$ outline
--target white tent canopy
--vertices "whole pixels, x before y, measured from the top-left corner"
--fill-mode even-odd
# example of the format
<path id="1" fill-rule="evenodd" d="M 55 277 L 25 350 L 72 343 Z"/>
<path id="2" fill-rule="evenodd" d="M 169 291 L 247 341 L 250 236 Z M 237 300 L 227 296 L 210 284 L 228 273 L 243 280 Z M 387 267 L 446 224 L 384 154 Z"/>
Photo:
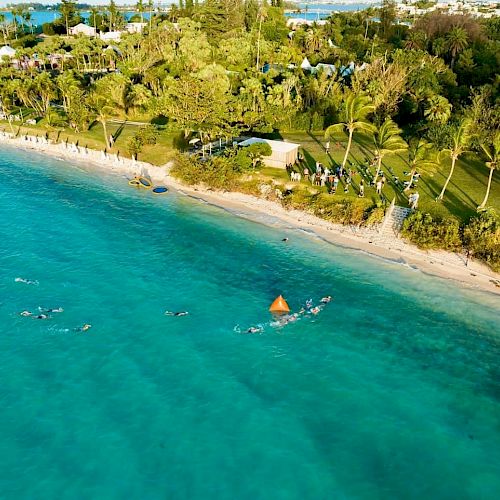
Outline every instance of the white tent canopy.
<path id="1" fill-rule="evenodd" d="M 10 58 L 15 57 L 17 51 L 8 45 L 5 45 L 0 48 L 0 58 L 5 56 L 10 57 Z"/>
<path id="2" fill-rule="evenodd" d="M 305 70 L 310 70 L 312 66 L 311 65 L 307 57 L 306 56 L 301 64 L 301 68 Z"/>
<path id="3" fill-rule="evenodd" d="M 271 148 L 272 152 L 270 156 L 263 158 L 263 162 L 269 166 L 279 168 L 286 168 L 286 164 L 294 164 L 298 155 L 299 144 L 290 143 L 286 142 L 259 138 L 250 138 L 238 144 L 240 146 L 249 146 L 256 143 L 267 143 Z"/>

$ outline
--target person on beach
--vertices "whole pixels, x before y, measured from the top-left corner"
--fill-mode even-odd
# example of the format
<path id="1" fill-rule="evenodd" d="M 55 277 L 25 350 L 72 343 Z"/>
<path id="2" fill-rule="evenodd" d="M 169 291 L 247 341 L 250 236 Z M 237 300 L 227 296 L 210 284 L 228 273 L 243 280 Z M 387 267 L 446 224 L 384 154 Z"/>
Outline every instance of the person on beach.
<path id="1" fill-rule="evenodd" d="M 364 183 L 363 179 L 361 179 L 359 185 L 359 192 L 358 197 L 363 198 L 364 196 Z"/>
<path id="2" fill-rule="evenodd" d="M 376 190 L 377 194 L 381 195 L 382 191 L 382 181 L 380 180 L 379 179 L 376 183 Z"/>
<path id="3" fill-rule="evenodd" d="M 303 171 L 304 177 L 304 178 L 307 182 L 309 179 L 309 171 L 307 167 L 305 167 Z"/>
<path id="4" fill-rule="evenodd" d="M 187 311 L 181 311 L 177 312 L 169 311 L 165 311 L 164 315 L 169 316 L 174 316 L 178 317 L 181 316 L 185 316 L 189 314 L 189 312 Z"/>
<path id="5" fill-rule="evenodd" d="M 326 154 L 329 154 L 330 150 L 330 143 L 328 140 L 325 145 L 325 150 Z"/>

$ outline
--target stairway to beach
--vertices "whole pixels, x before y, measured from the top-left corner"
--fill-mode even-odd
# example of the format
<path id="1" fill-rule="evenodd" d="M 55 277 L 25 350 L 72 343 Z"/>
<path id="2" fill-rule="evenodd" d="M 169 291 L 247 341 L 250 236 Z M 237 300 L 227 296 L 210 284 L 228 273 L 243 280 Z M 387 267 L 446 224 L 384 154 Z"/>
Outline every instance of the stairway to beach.
<path id="1" fill-rule="evenodd" d="M 401 229 L 403 222 L 410 213 L 411 209 L 395 205 L 389 210 L 389 212 L 384 221 L 380 230 L 380 236 L 393 237 L 398 235 Z"/>

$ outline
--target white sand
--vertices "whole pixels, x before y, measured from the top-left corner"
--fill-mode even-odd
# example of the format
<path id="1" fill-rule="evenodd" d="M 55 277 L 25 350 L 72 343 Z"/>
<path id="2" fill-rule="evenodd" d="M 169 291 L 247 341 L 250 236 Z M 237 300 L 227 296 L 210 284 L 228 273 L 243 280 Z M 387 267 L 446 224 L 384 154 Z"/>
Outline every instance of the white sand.
<path id="1" fill-rule="evenodd" d="M 385 258 L 405 262 L 418 268 L 423 272 L 459 282 L 465 286 L 500 294 L 500 274 L 495 273 L 486 266 L 476 261 L 470 261 L 466 267 L 464 255 L 442 251 L 424 251 L 397 238 L 383 237 L 375 229 L 357 228 L 331 223 L 305 212 L 294 210 L 287 210 L 275 202 L 236 192 L 216 192 L 200 188 L 187 187 L 168 175 L 169 164 L 160 167 L 144 162 L 139 162 L 92 150 L 63 143 L 55 144 L 28 136 L 21 136 L 15 139 L 10 133 L 0 133 L 0 141 L 16 147 L 34 150 L 72 162 L 89 164 L 130 177 L 137 174 L 148 176 L 156 183 L 162 183 L 189 196 L 200 198 L 214 205 L 233 210 L 250 219 L 261 214 L 278 218 L 293 227 L 312 231 L 331 243 L 361 250 Z"/>

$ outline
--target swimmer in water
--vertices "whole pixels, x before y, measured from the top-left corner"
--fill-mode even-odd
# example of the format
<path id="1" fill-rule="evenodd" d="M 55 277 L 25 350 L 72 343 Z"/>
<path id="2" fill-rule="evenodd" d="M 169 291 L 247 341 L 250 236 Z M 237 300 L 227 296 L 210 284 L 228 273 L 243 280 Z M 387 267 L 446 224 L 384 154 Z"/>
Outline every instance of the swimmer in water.
<path id="1" fill-rule="evenodd" d="M 32 312 L 25 310 L 20 313 L 19 314 L 24 317 L 28 317 L 32 316 Z"/>
<path id="2" fill-rule="evenodd" d="M 262 327 L 257 327 L 251 326 L 253 327 L 248 328 L 246 332 L 247 333 L 253 334 L 257 333 L 261 333 L 263 331 Z"/>
<path id="3" fill-rule="evenodd" d="M 282 239 L 282 242 L 287 242 L 290 240 L 288 239 L 290 238 L 286 237 Z"/>
<path id="4" fill-rule="evenodd" d="M 46 308 L 38 307 L 38 309 L 40 312 L 47 313 L 61 313 L 65 310 L 61 307 L 55 308 Z"/>
<path id="5" fill-rule="evenodd" d="M 14 281 L 17 282 L 24 283 L 30 285 L 38 285 L 39 283 L 39 282 L 35 280 L 31 280 L 19 277 L 16 277 Z"/>
<path id="6" fill-rule="evenodd" d="M 312 308 L 311 307 L 310 311 L 312 314 L 316 315 L 322 310 L 317 306 Z"/>
<path id="7" fill-rule="evenodd" d="M 51 317 L 45 314 L 40 314 L 36 316 L 33 316 L 34 319 L 39 319 L 41 320 L 48 319 Z"/>
<path id="8" fill-rule="evenodd" d="M 169 316 L 185 316 L 189 314 L 189 312 L 187 311 L 174 312 L 170 311 L 165 311 L 164 315 Z"/>
<path id="9" fill-rule="evenodd" d="M 89 330 L 92 326 L 93 325 L 88 324 L 84 324 L 83 326 L 75 328 L 74 331 L 80 332 L 84 332 Z"/>
<path id="10" fill-rule="evenodd" d="M 313 305 L 313 303 L 312 299 L 308 299 L 306 302 L 306 309 L 310 309 Z"/>
<path id="11" fill-rule="evenodd" d="M 332 299 L 332 297 L 330 296 L 326 296 L 324 297 L 319 301 L 322 303 L 329 303 Z"/>

